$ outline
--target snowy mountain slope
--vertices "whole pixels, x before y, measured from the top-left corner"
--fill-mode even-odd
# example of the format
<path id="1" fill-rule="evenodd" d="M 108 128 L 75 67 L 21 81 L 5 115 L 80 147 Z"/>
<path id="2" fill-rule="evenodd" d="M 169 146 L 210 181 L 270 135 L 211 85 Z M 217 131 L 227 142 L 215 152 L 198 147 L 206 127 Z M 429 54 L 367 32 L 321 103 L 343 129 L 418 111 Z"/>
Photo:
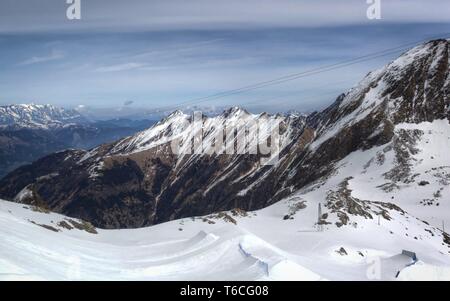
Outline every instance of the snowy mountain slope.
<path id="1" fill-rule="evenodd" d="M 42 119 L 30 117 L 31 123 L 27 117 L 10 120 L 13 124 L 4 126 L 0 125 L 0 178 L 19 167 L 30 163 L 42 157 L 60 150 L 78 148 L 87 149 L 131 135 L 155 123 L 150 120 L 135 121 L 127 120 L 115 120 L 96 122 L 88 122 L 82 118 L 74 118 L 45 115 Z M 67 112 L 67 110 L 54 108 L 56 112 Z M 22 106 L 30 108 L 34 106 L 33 105 Z M 0 113 L 0 120 L 5 116 Z M 62 122 L 52 118 L 59 118 Z"/>
<path id="2" fill-rule="evenodd" d="M 445 40 L 436 40 L 414 47 L 384 67 L 370 73 L 355 87 L 342 96 L 337 103 L 336 109 L 328 119 L 322 120 L 318 130 L 318 137 L 311 146 L 314 149 L 328 139 L 336 135 L 344 129 L 359 123 L 367 117 L 371 115 L 375 117 L 380 114 L 384 116 L 383 123 L 390 122 L 396 124 L 402 122 L 413 122 L 430 121 L 449 117 L 449 103 L 450 83 L 449 66 L 450 62 L 449 49 L 449 42 Z M 380 124 L 380 131 L 384 124 Z"/>
<path id="3" fill-rule="evenodd" d="M 288 145 L 297 144 L 296 138 L 305 126 L 305 116 L 283 116 L 263 114 L 253 115 L 239 108 L 232 108 L 215 117 L 202 117 L 201 122 L 207 130 L 203 130 L 203 152 L 199 152 L 197 147 L 192 149 L 193 155 L 176 155 L 171 150 L 171 142 L 178 139 L 181 151 L 188 149 L 197 131 L 187 130 L 184 122 L 193 118 L 180 112 L 175 112 L 149 129 L 132 136 L 113 143 L 100 146 L 89 151 L 68 151 L 37 161 L 33 165 L 24 167 L 10 174 L 0 186 L 1 191 L 10 190 L 13 178 L 15 187 L 3 196 L 8 199 L 12 199 L 26 186 L 34 190 L 40 199 L 53 204 L 60 209 L 53 209 L 88 220 L 99 226 L 111 228 L 124 227 L 140 227 L 179 217 L 206 214 L 217 211 L 229 209 L 231 202 L 236 203 L 235 196 L 240 193 L 240 204 L 234 206 L 249 209 L 248 198 L 243 192 L 251 185 L 255 185 L 262 182 L 276 166 L 263 166 L 260 161 L 261 155 L 225 154 L 225 145 L 215 153 L 213 140 L 224 125 L 232 126 L 246 119 L 253 121 L 265 120 L 267 124 L 280 123 L 280 141 L 282 150 L 287 153 Z M 265 128 L 252 129 L 247 136 L 246 144 L 249 149 L 257 147 L 257 135 L 263 140 L 269 136 Z M 42 194 L 39 186 L 48 184 L 47 180 L 55 181 L 53 186 L 59 193 Z M 27 177 L 19 176 L 25 170 L 31 170 Z M 223 194 L 222 185 L 229 186 L 228 193 Z M 46 175 L 56 173 L 60 176 L 49 179 Z M 260 202 L 252 207 L 264 207 L 265 202 Z M 246 129 L 241 128 L 235 135 L 242 135 Z M 88 182 L 88 186 L 80 191 L 79 186 Z M 96 199 L 96 206 L 92 206 L 91 199 Z M 64 195 L 66 200 L 62 202 L 58 199 Z M 123 193 L 128 196 L 126 202 L 122 197 Z M 236 143 L 237 150 L 244 145 Z M 77 204 L 82 204 L 82 214 Z M 33 184 L 37 178 L 42 179 Z M 233 139 L 230 144 L 235 145 Z"/>
<path id="4" fill-rule="evenodd" d="M 332 171 L 332 163 L 342 159 L 352 152 L 357 150 L 385 144 L 392 140 L 394 134 L 393 129 L 396 124 L 403 123 L 417 123 L 439 119 L 450 119 L 450 70 L 449 41 L 445 40 L 435 40 L 420 45 L 408 51 L 386 66 L 368 74 L 356 87 L 338 97 L 334 104 L 323 111 L 309 116 L 308 125 L 315 129 L 315 138 L 309 147 L 309 151 L 301 160 L 315 163 L 304 166 L 297 166 L 296 173 L 292 182 L 296 187 L 300 187 L 310 182 L 309 178 L 305 181 L 304 174 L 310 174 L 313 178 L 317 179 Z"/>
<path id="5" fill-rule="evenodd" d="M 353 191 L 352 195 L 361 199 L 376 199 L 381 201 L 394 203 L 416 216 L 427 221 L 436 226 L 442 228 L 443 224 L 450 225 L 450 167 L 448 151 L 450 147 L 450 125 L 448 119 L 416 124 L 403 123 L 396 126 L 394 140 L 389 143 L 368 151 L 350 155 L 343 164 L 352 164 L 343 169 L 343 173 L 353 174 L 355 178 L 350 181 L 349 186 Z"/>
<path id="6" fill-rule="evenodd" d="M 450 272 L 450 236 L 442 230 L 442 221 L 450 225 L 450 158 L 447 153 L 450 148 L 450 78 L 449 41 L 437 40 L 419 45 L 378 71 L 372 72 L 357 86 L 341 96 L 324 111 L 305 116 L 253 115 L 234 107 L 215 117 L 202 117 L 202 124 L 211 130 L 202 133 L 208 151 L 213 138 L 222 124 L 246 118 L 274 120 L 281 117 L 281 152 L 275 165 L 261 165 L 261 155 L 224 155 L 197 153 L 179 156 L 171 152 L 170 143 L 177 139 L 183 150 L 196 134 L 187 131 L 184 122 L 193 117 L 177 111 L 154 126 L 133 136 L 86 151 L 72 150 L 56 153 L 16 170 L 0 181 L 0 197 L 21 204 L 0 201 L 0 278 L 86 279 L 217 280 L 293 279 L 312 280 L 380 280 L 448 279 Z M 78 221 L 61 223 L 66 217 L 53 213 L 41 213 L 22 207 L 35 205 L 89 221 L 96 226 L 115 230 L 96 229 L 96 235 L 89 224 Z M 416 252 L 417 262 L 406 254 L 402 250 Z M 151 226 L 138 229 L 118 229 Z"/>
<path id="7" fill-rule="evenodd" d="M 302 122 L 302 117 L 295 115 L 282 116 L 278 115 L 269 115 L 265 113 L 256 115 L 249 113 L 243 109 L 238 107 L 231 107 L 219 115 L 210 117 L 203 115 L 202 127 L 197 130 L 191 130 L 188 128 L 189 122 L 194 122 L 192 115 L 186 114 L 179 110 L 174 112 L 154 126 L 132 137 L 121 140 L 113 147 L 107 155 L 127 155 L 148 150 L 175 140 L 179 140 L 180 148 L 180 152 L 188 154 L 187 150 L 190 146 L 191 141 L 202 129 L 203 142 L 201 146 L 202 150 L 193 148 L 189 153 L 193 153 L 197 154 L 206 153 L 213 154 L 215 150 L 213 148 L 213 139 L 218 136 L 218 132 L 228 127 L 233 128 L 238 128 L 238 124 L 253 121 L 256 123 L 263 120 L 267 121 L 267 126 L 274 126 L 276 122 L 283 123 L 289 131 L 285 131 L 280 139 L 282 149 L 291 142 L 292 136 L 290 123 L 295 121 Z M 250 133 L 248 144 L 249 148 L 255 147 L 257 134 Z M 262 141 L 268 138 L 268 134 L 261 127 L 259 136 Z M 219 153 L 225 153 L 225 144 L 222 149 L 215 151 Z M 241 135 L 245 129 L 241 128 L 236 135 Z"/>
<path id="8" fill-rule="evenodd" d="M 169 145 L 178 140 L 181 149 L 186 150 L 197 133 L 184 125 L 193 117 L 177 111 L 149 129 L 132 136 L 85 152 L 76 150 L 52 155 L 14 172 L 0 182 L 0 197 L 11 200 L 25 187 L 31 187 L 42 204 L 53 210 L 90 221 L 98 226 L 110 228 L 140 227 L 179 218 L 206 214 L 238 207 L 247 210 L 260 209 L 276 202 L 299 190 L 325 180 L 337 172 L 338 163 L 362 151 L 377 150 L 381 147 L 394 148 L 387 156 L 395 156 L 395 161 L 389 161 L 380 171 L 394 163 L 397 167 L 392 171 L 378 174 L 376 181 L 387 190 L 404 184 L 417 185 L 405 178 L 414 160 L 415 150 L 401 151 L 405 147 L 413 147 L 416 139 L 398 128 L 402 124 L 420 124 L 424 122 L 443 122 L 449 119 L 450 90 L 449 45 L 448 40 L 435 40 L 415 47 L 384 67 L 371 73 L 354 88 L 338 97 L 335 103 L 323 111 L 306 116 L 251 115 L 239 108 L 232 108 L 215 117 L 203 117 L 201 123 L 207 130 L 202 133 L 204 151 L 192 150 L 193 154 L 179 156 L 173 153 Z M 213 154 L 211 145 L 224 123 L 235 124 L 246 118 L 253 120 L 281 121 L 279 161 L 272 165 L 263 165 L 259 154 L 234 155 Z M 433 150 L 426 148 L 423 153 L 431 159 L 420 158 L 425 166 L 444 169 L 448 164 L 445 157 L 439 164 L 432 157 Z M 348 191 L 361 176 L 358 171 L 348 175 Z M 446 147 L 447 130 L 446 126 L 435 137 Z M 426 211 L 429 215 L 420 215 L 434 220 L 434 225 L 445 216 Z M 386 193 L 379 198 L 377 194 L 360 196 L 375 201 L 386 201 Z M 436 198 L 448 192 L 443 184 L 435 189 Z M 430 195 L 419 200 L 415 198 L 410 204 L 430 203 Z M 249 131 L 249 145 L 255 145 L 256 131 Z M 395 195 L 390 195 L 389 202 L 402 206 L 403 202 L 397 204 Z M 46 175 L 55 173 L 60 175 L 49 179 Z"/>
<path id="9" fill-rule="evenodd" d="M 69 110 L 53 106 L 48 104 L 44 105 L 30 104 L 12 104 L 14 105 L 0 106 L 0 126 L 9 126 L 31 128 L 45 128 L 57 126 L 61 126 L 73 123 L 85 123 L 89 121 L 75 110 Z"/>
<path id="10" fill-rule="evenodd" d="M 352 204 L 355 200 L 358 204 L 383 203 L 388 207 L 397 206 L 432 225 L 441 229 L 450 222 L 450 176 L 449 172 L 450 160 L 448 153 L 450 146 L 450 127 L 449 120 L 445 119 L 431 122 L 413 123 L 402 123 L 395 126 L 393 132 L 393 139 L 387 143 L 364 150 L 358 150 L 351 153 L 343 159 L 333 163 L 333 172 L 322 178 L 300 189 L 299 193 L 306 199 L 311 195 L 316 199 L 322 200 L 325 205 L 330 201 L 341 201 L 346 205 Z M 364 216 L 366 211 L 372 215 L 371 219 L 377 219 L 369 210 L 361 210 L 355 214 Z M 343 215 L 349 215 L 350 208 L 342 206 Z M 334 207 L 331 202 L 329 209 Z"/>
<path id="11" fill-rule="evenodd" d="M 408 215 L 400 215 L 379 225 L 374 220 L 358 219 L 358 227 L 330 228 L 318 233 L 313 216 L 316 210 L 316 200 L 306 200 L 306 206 L 294 213 L 292 209 L 300 200 L 296 195 L 262 210 L 253 212 L 234 211 L 202 217 L 177 220 L 147 228 L 123 230 L 108 230 L 96 229 L 96 234 L 73 228 L 69 230 L 73 220 L 58 214 L 33 211 L 30 207 L 0 200 L 0 280 L 167 280 L 380 280 L 394 280 L 398 271 L 402 274 L 407 265 L 413 263 L 411 258 L 400 255 L 403 249 L 415 251 L 419 259 L 420 269 L 437 267 L 448 274 L 450 267 L 449 246 L 442 243 L 441 233 Z M 424 276 L 409 269 L 406 277 L 413 279 Z M 409 237 L 403 235 L 405 224 L 408 228 Z M 443 274 L 429 273 L 429 278 L 438 277 Z M 421 236 L 421 240 L 414 240 L 412 235 Z M 291 219 L 282 218 L 287 213 L 291 214 Z M 372 273 L 374 263 L 378 265 Z"/>
<path id="12" fill-rule="evenodd" d="M 319 190 L 318 200 L 329 206 L 330 216 L 338 217 L 341 226 L 349 221 L 349 214 L 372 217 L 388 208 L 399 207 L 415 214 L 436 226 L 446 219 L 445 212 L 434 207 L 447 208 L 448 181 L 447 168 L 450 162 L 443 150 L 448 147 L 450 91 L 449 44 L 448 40 L 434 40 L 415 47 L 384 67 L 371 73 L 354 88 L 338 97 L 333 104 L 323 111 L 306 116 L 251 115 L 238 108 L 233 108 L 216 117 L 203 117 L 201 124 L 210 129 L 202 134 L 207 146 L 204 152 L 178 156 L 171 151 L 170 144 L 178 138 L 182 149 L 188 145 L 195 133 L 186 130 L 184 122 L 192 117 L 177 111 L 149 129 L 130 137 L 86 151 L 75 150 L 54 154 L 15 171 L 0 182 L 0 197 L 13 201 L 25 187 L 33 192 L 32 197 L 21 201 L 25 203 L 39 204 L 61 213 L 87 220 L 98 226 L 108 228 L 141 227 L 184 217 L 206 215 L 214 212 L 239 208 L 250 211 L 266 207 L 299 191 L 333 182 L 328 190 Z M 243 155 L 209 154 L 212 139 L 224 122 L 234 123 L 244 118 L 273 120 L 281 119 L 281 137 L 279 161 L 272 165 L 261 165 L 261 155 Z M 257 132 L 250 132 L 249 137 L 256 137 Z M 419 131 L 405 129 L 418 127 Z M 56 173 L 59 177 L 47 177 Z M 255 142 L 250 138 L 249 145 Z"/>

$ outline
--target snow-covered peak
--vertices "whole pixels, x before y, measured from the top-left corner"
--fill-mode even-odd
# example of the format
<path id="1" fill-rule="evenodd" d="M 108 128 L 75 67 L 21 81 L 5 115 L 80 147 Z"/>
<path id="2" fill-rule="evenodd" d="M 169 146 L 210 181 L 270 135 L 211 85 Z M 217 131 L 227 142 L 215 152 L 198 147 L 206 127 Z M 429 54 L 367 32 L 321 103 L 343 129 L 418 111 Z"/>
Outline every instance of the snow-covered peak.
<path id="1" fill-rule="evenodd" d="M 64 125 L 64 124 L 86 122 L 86 119 L 81 114 L 74 110 L 70 110 L 53 106 L 49 104 L 41 105 L 31 103 L 33 104 L 17 104 L 2 106 L 0 106 L 0 126 L 8 126 L 31 127 L 36 128 L 53 126 Z"/>
<path id="2" fill-rule="evenodd" d="M 239 115 L 243 113 L 245 114 L 249 114 L 246 110 L 238 106 L 234 106 L 224 111 L 222 115 L 226 116 L 235 115 Z"/>
<path id="3" fill-rule="evenodd" d="M 184 112 L 180 110 L 176 110 L 169 114 L 165 117 L 160 120 L 155 126 L 165 124 L 167 125 L 180 120 L 180 119 L 183 120 L 189 117 L 191 115 Z"/>
<path id="4" fill-rule="evenodd" d="M 197 115 L 184 113 L 178 110 L 172 113 L 150 128 L 130 137 L 120 140 L 111 150 L 110 154 L 127 154 L 145 151 L 172 141 L 176 139 L 186 142 L 191 140 L 196 132 L 195 122 L 199 122 Z M 206 140 L 210 139 L 222 129 L 241 126 L 250 122 L 261 122 L 265 121 L 267 125 L 275 126 L 275 124 L 285 122 L 288 127 L 300 127 L 303 125 L 290 121 L 298 119 L 289 116 L 262 114 L 251 114 L 242 108 L 236 106 L 225 110 L 222 114 L 212 117 L 202 114 L 200 119 L 203 138 Z M 293 131 L 289 130 L 284 133 L 288 136 Z M 288 138 L 284 143 L 288 143 Z M 252 136 L 257 137 L 256 133 Z"/>
<path id="5" fill-rule="evenodd" d="M 306 113 L 295 110 L 290 110 L 285 113 L 285 114 L 287 117 L 296 118 L 300 117 L 305 118 L 309 115 L 307 114 Z"/>
<path id="6" fill-rule="evenodd" d="M 398 70 L 406 68 L 410 65 L 423 59 L 431 56 L 432 60 L 431 63 L 433 63 L 437 60 L 441 59 L 445 54 L 446 49 L 448 49 L 448 41 L 444 39 L 439 40 L 434 40 L 417 46 L 409 50 L 403 54 L 398 58 L 388 65 L 387 69 L 391 71 Z"/>
<path id="7" fill-rule="evenodd" d="M 177 110 L 168 115 L 168 118 L 171 118 L 172 117 L 184 115 L 183 111 L 179 110 Z"/>
<path id="8" fill-rule="evenodd" d="M 379 120 L 373 124 L 412 122 L 416 123 L 438 119 L 446 118 L 448 114 L 448 100 L 450 88 L 450 70 L 449 42 L 444 39 L 431 41 L 412 48 L 384 67 L 370 73 L 355 87 L 351 89 L 342 97 L 332 109 L 325 113 L 321 121 L 318 138 L 313 144 L 314 148 L 343 130 L 365 120 Z"/>
<path id="9" fill-rule="evenodd" d="M 398 85 L 405 80 L 414 80 L 417 75 L 419 80 L 429 80 L 436 75 L 437 69 L 441 68 L 448 72 L 450 60 L 449 55 L 449 41 L 442 39 L 437 40 L 433 40 L 415 47 L 402 54 L 396 59 L 385 66 L 375 71 L 371 72 L 355 87 L 350 90 L 342 102 L 340 106 L 344 107 L 354 101 L 358 101 L 360 94 L 370 90 L 376 89 L 380 92 L 380 96 L 386 95 L 394 89 L 393 85 Z M 426 74 L 415 74 L 421 72 Z M 449 78 L 446 79 L 448 84 Z M 373 101 L 377 100 L 374 97 Z"/>
<path id="10" fill-rule="evenodd" d="M 169 142 L 184 132 L 189 125 L 190 115 L 186 114 L 179 110 L 172 113 L 148 129 L 138 133 L 136 135 L 123 139 L 116 143 L 110 153 L 131 153 L 149 149 L 162 144 Z"/>

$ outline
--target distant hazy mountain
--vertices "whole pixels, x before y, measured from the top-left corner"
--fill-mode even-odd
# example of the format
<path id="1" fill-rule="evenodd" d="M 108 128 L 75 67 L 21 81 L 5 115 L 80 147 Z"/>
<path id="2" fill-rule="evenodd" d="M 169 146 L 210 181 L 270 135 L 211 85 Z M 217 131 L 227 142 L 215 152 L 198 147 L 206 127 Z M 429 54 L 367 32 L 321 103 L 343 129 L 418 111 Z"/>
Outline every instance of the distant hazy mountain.
<path id="1" fill-rule="evenodd" d="M 0 127 L 11 126 L 17 127 L 38 128 L 45 128 L 61 126 L 72 124 L 79 124 L 88 123 L 87 119 L 75 110 L 70 110 L 53 106 L 48 104 L 44 105 L 28 104 L 14 104 L 12 105 L 0 106 Z"/>
<path id="2" fill-rule="evenodd" d="M 102 121 L 91 121 L 75 110 L 69 110 L 50 105 L 20 104 L 20 105 L 0 106 L 0 178 L 10 171 L 22 165 L 32 162 L 41 157 L 57 151 L 73 148 L 89 149 L 103 143 L 110 142 L 135 133 L 152 125 L 154 122 L 150 120 L 138 120 L 118 119 Z"/>

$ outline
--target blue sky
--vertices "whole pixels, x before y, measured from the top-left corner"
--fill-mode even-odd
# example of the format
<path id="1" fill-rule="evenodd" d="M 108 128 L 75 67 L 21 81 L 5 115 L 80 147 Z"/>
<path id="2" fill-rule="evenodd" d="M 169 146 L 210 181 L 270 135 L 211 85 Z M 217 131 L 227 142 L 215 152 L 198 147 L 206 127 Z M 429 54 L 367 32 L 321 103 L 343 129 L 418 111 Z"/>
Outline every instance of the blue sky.
<path id="1" fill-rule="evenodd" d="M 2 0 L 0 8 L 0 104 L 36 102 L 71 107 L 83 105 L 93 108 L 120 108 L 130 112 L 174 105 L 188 100 L 319 67 L 450 32 L 450 3 L 446 1 L 426 1 L 382 0 L 382 20 L 368 20 L 366 16 L 366 1 L 339 1 L 249 0 L 245 1 L 225 0 L 148 1 L 82 0 L 82 20 L 70 21 L 65 18 L 65 0 Z M 253 111 L 285 111 L 291 109 L 309 111 L 322 108 L 332 102 L 338 94 L 353 86 L 369 71 L 385 64 L 400 52 L 347 67 L 244 93 L 201 103 L 202 106 L 218 106 L 241 105 Z"/>

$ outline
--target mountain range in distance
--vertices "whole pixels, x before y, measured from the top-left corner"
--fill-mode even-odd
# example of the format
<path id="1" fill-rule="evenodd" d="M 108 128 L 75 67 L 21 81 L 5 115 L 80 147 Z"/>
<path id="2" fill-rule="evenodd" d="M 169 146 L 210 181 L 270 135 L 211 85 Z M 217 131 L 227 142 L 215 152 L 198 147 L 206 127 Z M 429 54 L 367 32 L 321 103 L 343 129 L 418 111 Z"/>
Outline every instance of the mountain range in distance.
<path id="1" fill-rule="evenodd" d="M 88 149 L 103 143 L 110 142 L 135 133 L 152 125 L 156 122 L 150 119 L 144 120 L 119 119 L 105 120 L 93 120 L 73 109 L 67 109 L 56 107 L 52 105 L 22 104 L 0 106 L 0 178 L 19 166 L 33 162 L 41 157 L 57 151 L 74 148 Z"/>
<path id="2" fill-rule="evenodd" d="M 134 134 L 148 128 L 159 120 L 170 115 L 172 111 L 163 110 L 157 111 L 142 110 L 138 113 L 134 111 L 120 112 L 115 109 L 94 109 L 83 106 L 72 109 L 68 109 L 48 104 L 32 104 L 16 104 L 0 106 L 0 178 L 4 176 L 9 172 L 20 166 L 30 163 L 48 154 L 66 149 L 89 149 L 104 143 L 111 142 Z M 190 114 L 196 111 L 200 111 L 204 114 L 210 116 L 220 115 L 225 109 L 219 106 L 194 106 L 183 108 L 183 113 Z M 285 114 L 290 115 L 300 114 L 293 111 Z M 104 119 L 107 117 L 114 117 L 110 119 Z M 117 115 L 125 117 L 115 117 Z"/>

